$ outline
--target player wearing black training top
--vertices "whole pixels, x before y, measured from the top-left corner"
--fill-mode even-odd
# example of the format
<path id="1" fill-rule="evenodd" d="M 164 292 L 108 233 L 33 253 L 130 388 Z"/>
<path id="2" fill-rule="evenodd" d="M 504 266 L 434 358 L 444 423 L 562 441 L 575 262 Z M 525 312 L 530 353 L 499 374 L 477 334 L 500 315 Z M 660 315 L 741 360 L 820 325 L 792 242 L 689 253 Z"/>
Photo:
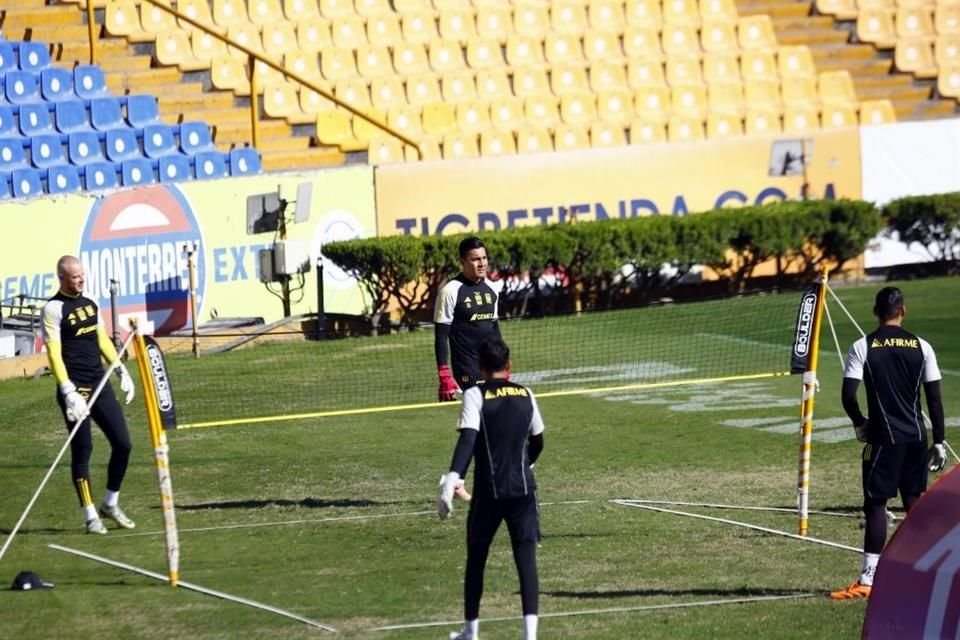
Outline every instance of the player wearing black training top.
<path id="1" fill-rule="evenodd" d="M 907 512 L 926 489 L 929 471 L 941 471 L 945 463 L 944 431 L 945 427 L 940 385 L 941 376 L 934 351 L 928 342 L 900 327 L 906 312 L 901 291 L 894 287 L 885 287 L 876 296 L 874 310 L 880 325 L 874 332 L 855 342 L 849 351 L 845 365 L 842 392 L 842 403 L 856 430 L 858 439 L 865 442 L 862 459 L 862 479 L 866 522 L 862 571 L 859 579 L 846 588 L 832 593 L 834 600 L 869 597 L 877 564 L 886 540 L 886 503 L 899 492 Z M 921 409 L 920 386 L 926 397 L 933 434 L 933 446 L 927 451 L 927 437 Z M 861 379 L 865 384 L 869 419 L 861 413 L 856 394 Z"/>
<path id="2" fill-rule="evenodd" d="M 110 519 L 123 528 L 134 528 L 136 524 L 124 514 L 118 503 L 121 484 L 126 472 L 131 449 L 131 441 L 122 410 L 110 385 L 106 384 L 94 403 L 88 407 L 88 400 L 105 373 L 101 357 L 112 362 L 118 358 L 116 350 L 100 321 L 98 307 L 94 301 L 82 295 L 85 282 L 83 265 L 74 256 L 64 256 L 56 263 L 60 289 L 44 306 L 42 313 L 42 330 L 50 368 L 57 384 L 57 400 L 70 432 L 79 418 L 82 422 L 71 442 L 71 472 L 88 533 L 102 534 L 107 532 L 100 517 Z M 105 497 L 98 513 L 94 506 L 90 488 L 89 462 L 93 448 L 90 421 L 91 415 L 106 436 L 111 446 Z M 116 368 L 127 405 L 134 398 L 134 384 L 125 367 L 120 363 Z"/>
<path id="3" fill-rule="evenodd" d="M 437 300 L 434 317 L 435 327 L 435 352 L 439 383 L 438 397 L 440 401 L 455 401 L 457 390 L 466 390 L 479 382 L 482 376 L 478 364 L 478 348 L 483 341 L 492 337 L 500 337 L 498 321 L 498 299 L 501 285 L 486 279 L 488 260 L 485 246 L 479 238 L 469 236 L 458 245 L 462 272 L 457 277 L 447 282 L 441 290 Z"/>
<path id="4" fill-rule="evenodd" d="M 485 567 L 490 546 L 501 522 L 506 521 L 520 583 L 525 640 L 535 640 L 537 635 L 539 586 L 536 561 L 539 520 L 533 465 L 543 449 L 543 422 L 532 392 L 527 388 L 509 381 L 509 349 L 498 336 L 484 342 L 479 346 L 478 361 L 485 383 L 465 390 L 458 427 L 459 435 L 449 472 L 442 477 L 438 511 L 441 518 L 448 518 L 452 511 L 452 499 L 471 461 L 475 459 L 473 493 L 467 520 L 467 557 L 464 584 L 464 628 L 450 634 L 451 640 L 472 640 L 477 637 Z"/>

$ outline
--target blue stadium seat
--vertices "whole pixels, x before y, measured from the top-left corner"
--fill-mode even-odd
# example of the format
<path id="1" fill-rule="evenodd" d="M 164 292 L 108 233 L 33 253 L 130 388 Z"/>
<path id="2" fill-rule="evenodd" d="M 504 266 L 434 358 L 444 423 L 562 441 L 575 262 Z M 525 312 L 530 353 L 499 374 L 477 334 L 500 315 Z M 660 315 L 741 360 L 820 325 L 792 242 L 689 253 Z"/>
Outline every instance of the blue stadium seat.
<path id="1" fill-rule="evenodd" d="M 44 69 L 50 66 L 51 60 L 49 50 L 47 45 L 39 42 L 20 42 L 13 45 L 18 51 L 19 68 L 24 71 L 35 73 L 39 73 Z"/>
<path id="2" fill-rule="evenodd" d="M 86 100 L 108 95 L 105 78 L 103 71 L 98 65 L 78 65 L 74 70 L 74 90 L 79 97 Z"/>
<path id="3" fill-rule="evenodd" d="M 60 136 L 56 134 L 40 134 L 32 137 L 30 145 L 31 153 L 31 161 L 34 167 L 44 169 L 57 165 L 61 165 L 67 163 L 63 148 L 63 144 Z"/>
<path id="4" fill-rule="evenodd" d="M 99 138 L 96 132 L 90 131 L 79 131 L 69 135 L 68 140 L 69 159 L 74 165 L 83 166 L 91 163 L 104 161 L 104 156 L 100 144 Z"/>
<path id="5" fill-rule="evenodd" d="M 189 157 L 179 154 L 172 154 L 163 156 L 159 159 L 158 172 L 160 182 L 175 182 L 191 180 L 194 176 Z"/>
<path id="6" fill-rule="evenodd" d="M 138 129 L 142 129 L 146 126 L 160 122 L 159 112 L 156 98 L 151 95 L 138 95 L 131 95 L 127 97 L 127 121 L 130 126 Z"/>
<path id="7" fill-rule="evenodd" d="M 8 173 L 15 169 L 27 167 L 22 139 L 0 139 L 0 171 Z"/>
<path id="8" fill-rule="evenodd" d="M 208 151 L 214 149 L 209 126 L 205 123 L 201 122 L 184 122 L 179 125 L 179 132 L 180 150 L 184 153 L 191 155 L 201 151 Z"/>
<path id="9" fill-rule="evenodd" d="M 82 100 L 67 100 L 55 103 L 55 121 L 56 127 L 61 133 L 68 134 L 80 131 L 90 130 L 90 125 L 87 117 L 86 106 Z"/>
<path id="10" fill-rule="evenodd" d="M 22 135 L 28 137 L 45 133 L 52 133 L 55 131 L 48 106 L 46 103 L 36 103 L 34 104 L 21 105 L 19 109 L 19 128 Z"/>
<path id="11" fill-rule="evenodd" d="M 133 158 L 142 157 L 141 154 L 135 131 L 127 128 L 110 129 L 105 134 L 105 151 L 108 159 L 115 162 L 121 162 Z"/>
<path id="12" fill-rule="evenodd" d="M 118 186 L 118 166 L 111 162 L 92 162 L 83 168 L 85 190 L 99 190 L 113 188 Z"/>
<path id="13" fill-rule="evenodd" d="M 9 105 L 0 105 L 0 138 L 18 137 L 21 135 L 13 111 Z"/>
<path id="14" fill-rule="evenodd" d="M 94 128 L 100 131 L 104 131 L 127 126 L 122 116 L 122 105 L 121 101 L 113 97 L 103 97 L 90 100 L 90 113 L 91 123 Z"/>
<path id="15" fill-rule="evenodd" d="M 228 160 L 228 156 L 215 150 L 198 152 L 194 155 L 195 175 L 197 179 L 214 179 L 229 176 Z"/>
<path id="16" fill-rule="evenodd" d="M 229 156 L 230 174 L 234 176 L 243 175 L 252 175 L 261 173 L 262 169 L 260 155 L 255 149 L 247 147 L 248 148 L 235 148 L 229 152 Z"/>
<path id="17" fill-rule="evenodd" d="M 157 124 L 147 125 L 143 131 L 143 141 L 144 155 L 150 158 L 159 158 L 168 155 L 178 153 L 175 137 L 176 128 L 165 124 Z"/>
<path id="18" fill-rule="evenodd" d="M 6 200 L 11 198 L 12 196 L 10 188 L 10 174 L 0 174 L 0 200 Z"/>
<path id="19" fill-rule="evenodd" d="M 10 71 L 18 69 L 16 55 L 12 46 L 9 42 L 4 41 L 0 41 L 0 75 L 3 75 Z"/>
<path id="20" fill-rule="evenodd" d="M 18 71 L 9 71 L 3 76 L 5 88 L 5 95 L 8 102 L 15 104 L 23 104 L 40 101 L 40 97 L 37 76 L 30 72 Z"/>
<path id="21" fill-rule="evenodd" d="M 35 197 L 43 194 L 42 177 L 41 173 L 35 169 L 29 168 L 21 168 L 13 171 L 11 177 L 11 184 L 13 195 L 18 198 Z"/>
<path id="22" fill-rule="evenodd" d="M 53 194 L 75 192 L 81 190 L 81 186 L 79 172 L 77 167 L 70 165 L 59 165 L 48 168 L 47 177 L 48 193 Z"/>
<path id="23" fill-rule="evenodd" d="M 146 158 L 138 157 L 123 161 L 121 166 L 122 182 L 123 186 L 132 186 L 146 184 L 152 184 L 157 181 L 155 175 L 153 162 Z"/>
<path id="24" fill-rule="evenodd" d="M 48 101 L 58 101 L 62 100 L 75 99 L 76 95 L 73 89 L 73 74 L 69 70 L 57 67 L 50 67 L 41 71 L 40 78 L 41 96 Z"/>

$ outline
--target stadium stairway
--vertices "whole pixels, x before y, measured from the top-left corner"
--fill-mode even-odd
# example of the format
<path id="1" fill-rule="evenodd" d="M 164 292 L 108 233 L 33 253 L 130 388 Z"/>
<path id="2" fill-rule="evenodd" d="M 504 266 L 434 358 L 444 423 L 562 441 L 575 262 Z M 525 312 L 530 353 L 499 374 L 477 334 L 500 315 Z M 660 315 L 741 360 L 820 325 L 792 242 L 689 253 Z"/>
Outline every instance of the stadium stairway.
<path id="1" fill-rule="evenodd" d="M 818 15 L 814 8 L 816 2 L 805 0 L 737 0 L 736 4 L 741 16 L 766 14 L 771 17 L 778 40 L 783 45 L 807 45 L 811 50 L 818 71 L 848 70 L 852 76 L 857 96 L 861 100 L 888 99 L 892 101 L 898 120 L 917 120 L 947 117 L 958 112 L 957 100 L 935 98 L 935 80 L 917 80 L 910 74 L 894 70 L 892 52 L 879 50 L 871 44 L 857 42 L 854 32 L 855 20 L 838 20 L 828 15 Z"/>
<path id="2" fill-rule="evenodd" d="M 236 97 L 231 92 L 212 89 L 208 72 L 182 72 L 175 67 L 157 67 L 151 53 L 153 44 L 130 43 L 124 38 L 110 36 L 105 32 L 103 2 L 95 3 L 98 39 L 97 64 L 104 69 L 108 90 L 117 95 L 146 92 L 157 96 L 161 120 L 170 125 L 197 119 L 211 123 L 214 143 L 218 150 L 225 152 L 251 143 L 249 99 Z M 84 4 L 76 2 L 46 4 L 46 0 L 1 0 L 0 5 L 0 29 L 7 40 L 37 40 L 51 44 L 51 57 L 55 65 L 71 69 L 76 65 L 89 63 L 89 39 Z M 313 146 L 312 129 L 304 134 L 282 120 L 264 119 L 261 114 L 258 147 L 265 172 L 344 164 L 344 154 L 335 147 Z"/>

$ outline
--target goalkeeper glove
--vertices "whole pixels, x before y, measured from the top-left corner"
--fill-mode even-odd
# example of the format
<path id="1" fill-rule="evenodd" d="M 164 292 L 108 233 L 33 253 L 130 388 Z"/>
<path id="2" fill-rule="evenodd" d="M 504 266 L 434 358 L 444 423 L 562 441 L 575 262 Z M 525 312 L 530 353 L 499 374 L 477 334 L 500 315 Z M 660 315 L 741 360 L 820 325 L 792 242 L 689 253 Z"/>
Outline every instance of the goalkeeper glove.
<path id="1" fill-rule="evenodd" d="M 869 418 L 867 418 L 860 426 L 854 425 L 854 428 L 857 440 L 861 442 L 867 442 L 868 438 L 867 437 L 869 429 Z"/>
<path id="2" fill-rule="evenodd" d="M 943 470 L 946 462 L 946 453 L 944 443 L 935 443 L 929 450 L 929 456 L 928 461 L 930 472 L 939 472 Z"/>
<path id="3" fill-rule="evenodd" d="M 69 380 L 59 385 L 60 392 L 64 395 L 66 414 L 68 421 L 76 423 L 86 418 L 89 412 L 86 400 L 77 390 L 76 385 Z"/>
<path id="4" fill-rule="evenodd" d="M 123 364 L 119 364 L 116 370 L 120 380 L 120 386 L 122 391 L 125 395 L 125 404 L 129 405 L 134 398 L 135 392 L 135 386 L 133 381 L 126 368 Z"/>
<path id="5" fill-rule="evenodd" d="M 446 365 L 439 365 L 438 370 L 439 385 L 438 394 L 438 398 L 440 402 L 456 401 L 456 393 L 460 390 L 453 377 L 449 367 Z"/>
<path id="6" fill-rule="evenodd" d="M 448 519 L 453 511 L 453 497 L 458 487 L 462 488 L 463 482 L 460 476 L 457 472 L 451 471 L 441 477 L 440 482 L 440 492 L 437 504 L 438 514 L 441 519 Z"/>

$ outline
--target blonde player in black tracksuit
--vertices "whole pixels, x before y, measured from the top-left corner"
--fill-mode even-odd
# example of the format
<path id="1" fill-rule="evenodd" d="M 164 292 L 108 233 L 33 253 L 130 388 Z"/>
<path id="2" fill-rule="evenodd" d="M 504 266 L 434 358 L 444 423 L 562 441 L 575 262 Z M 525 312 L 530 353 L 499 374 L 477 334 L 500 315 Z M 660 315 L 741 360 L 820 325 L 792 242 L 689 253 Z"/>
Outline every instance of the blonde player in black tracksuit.
<path id="1" fill-rule="evenodd" d="M 874 310 L 880 325 L 874 332 L 855 342 L 849 351 L 845 365 L 842 392 L 842 403 L 856 430 L 858 439 L 865 442 L 862 459 L 862 479 L 866 522 L 862 569 L 859 579 L 846 588 L 831 593 L 831 598 L 839 600 L 870 597 L 875 571 L 886 540 L 887 523 L 886 502 L 899 494 L 907 512 L 926 489 L 929 471 L 941 471 L 946 461 L 944 438 L 945 425 L 940 386 L 941 376 L 934 351 L 928 342 L 901 328 L 906 311 L 901 291 L 894 287 L 885 287 L 876 296 Z M 920 396 L 921 386 L 926 397 L 932 428 L 933 445 L 928 452 L 926 430 L 922 415 Z M 865 384 L 869 419 L 861 413 L 856 394 L 861 379 Z"/>
<path id="2" fill-rule="evenodd" d="M 126 472 L 131 449 L 131 441 L 122 410 L 110 385 L 106 384 L 94 403 L 88 407 L 88 400 L 105 373 L 101 357 L 111 362 L 117 359 L 117 351 L 100 321 L 98 307 L 94 301 L 82 295 L 85 282 L 83 265 L 74 256 L 64 256 L 56 263 L 60 289 L 42 308 L 42 332 L 51 371 L 58 385 L 57 400 L 66 421 L 68 430 L 72 430 L 77 419 L 83 420 L 71 443 L 71 468 L 73 481 L 80 503 L 87 533 L 100 534 L 108 533 L 100 518 L 110 519 L 122 528 L 134 528 L 136 524 L 124 514 L 118 503 L 120 487 Z M 99 510 L 94 507 L 90 486 L 89 462 L 93 449 L 90 418 L 94 419 L 107 438 L 111 447 L 105 495 Z M 126 405 L 134 398 L 134 383 L 123 365 L 119 363 L 117 370 Z"/>
<path id="3" fill-rule="evenodd" d="M 480 601 L 482 596 L 484 572 L 490 546 L 501 522 L 506 521 L 520 583 L 525 640 L 535 640 L 537 632 L 539 587 L 536 560 L 539 520 L 533 465 L 543 449 L 543 422 L 532 392 L 527 388 L 509 381 L 509 349 L 498 336 L 481 343 L 477 359 L 485 382 L 465 391 L 458 425 L 459 435 L 449 472 L 442 477 L 438 511 L 441 518 L 450 517 L 454 492 L 461 486 L 471 459 L 475 460 L 473 494 L 467 521 L 467 556 L 464 586 L 464 628 L 450 634 L 451 640 L 474 640 L 478 634 Z"/>

